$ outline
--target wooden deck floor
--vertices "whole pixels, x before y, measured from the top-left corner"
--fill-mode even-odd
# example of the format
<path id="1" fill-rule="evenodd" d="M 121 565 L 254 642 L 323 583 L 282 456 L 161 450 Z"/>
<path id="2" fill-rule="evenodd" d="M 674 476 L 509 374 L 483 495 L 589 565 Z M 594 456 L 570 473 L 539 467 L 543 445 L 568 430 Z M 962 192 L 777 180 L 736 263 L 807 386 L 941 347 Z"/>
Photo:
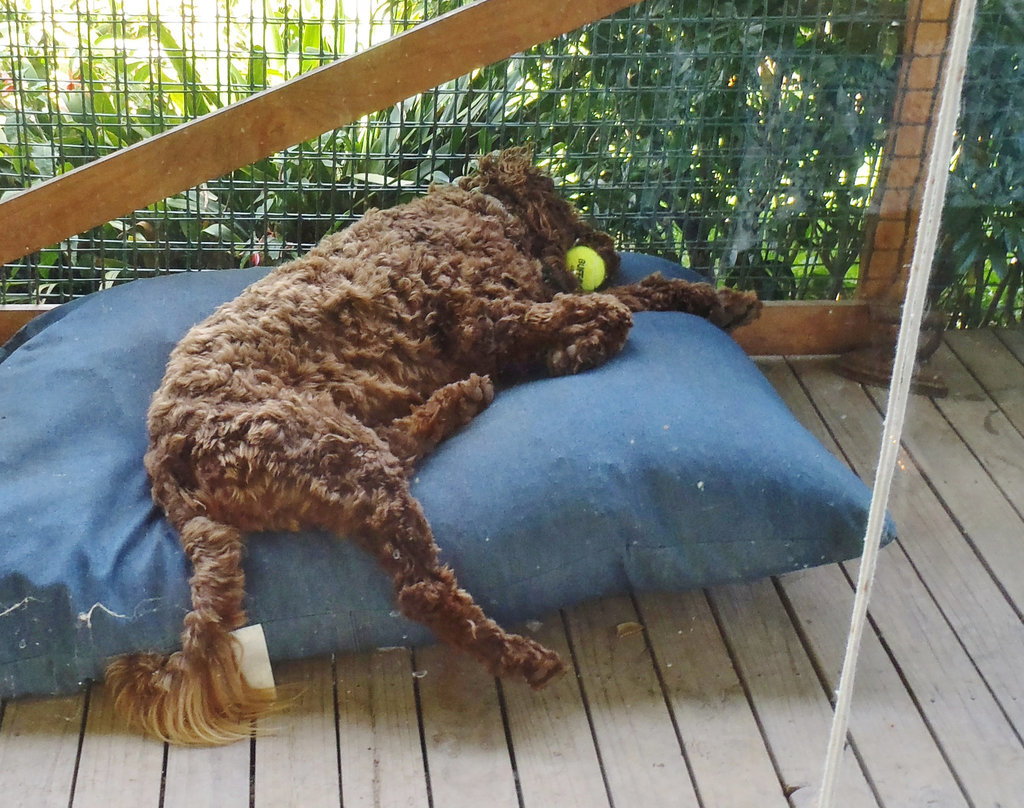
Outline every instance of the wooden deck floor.
<path id="1" fill-rule="evenodd" d="M 435 648 L 387 651 L 281 666 L 278 679 L 302 685 L 295 708 L 269 721 L 269 735 L 215 751 L 171 748 L 117 730 L 102 686 L 76 698 L 6 703 L 0 725 L 0 805 L 16 808 L 63 808 L 403 806 L 517 808 L 696 806 L 703 808 L 800 808 L 814 804 L 853 595 L 855 564 L 835 565 L 750 584 L 679 595 L 624 597 L 567 611 L 548 620 L 538 633 L 572 660 L 577 672 L 538 694 L 516 684 L 497 684 L 461 659 Z M 844 808 L 988 808 L 1024 805 L 1024 331 L 951 334 L 933 362 L 951 385 L 948 399 L 914 399 L 892 505 L 902 538 L 883 552 L 858 678 L 838 804 Z M 879 446 L 881 393 L 838 378 L 825 360 L 767 360 L 761 366 L 801 420 L 864 476 L 870 476 Z"/>

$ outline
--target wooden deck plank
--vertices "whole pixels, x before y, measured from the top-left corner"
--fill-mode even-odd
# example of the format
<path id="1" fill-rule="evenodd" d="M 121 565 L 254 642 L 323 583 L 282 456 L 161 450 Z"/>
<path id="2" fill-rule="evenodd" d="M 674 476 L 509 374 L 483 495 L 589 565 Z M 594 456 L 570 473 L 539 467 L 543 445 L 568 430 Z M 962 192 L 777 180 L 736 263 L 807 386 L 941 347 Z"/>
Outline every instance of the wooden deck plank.
<path id="1" fill-rule="evenodd" d="M 919 396 L 904 428 L 903 442 L 917 465 L 941 498 L 953 512 L 973 545 L 985 560 L 991 572 L 1016 605 L 1018 611 L 1024 611 L 1024 555 L 1021 551 L 1021 536 L 1024 532 L 1024 521 L 960 437 L 932 401 Z M 885 392 L 874 388 L 869 392 L 880 406 L 884 406 Z M 956 405 L 947 403 L 947 408 L 954 410 Z"/>
<path id="2" fill-rule="evenodd" d="M 709 597 L 722 625 L 725 637 L 735 657 L 737 668 L 749 693 L 767 744 L 793 808 L 815 808 L 821 783 L 823 765 L 833 713 L 829 700 L 771 581 L 764 581 L 711 589 Z M 878 804 L 851 747 L 846 747 L 836 793 L 837 804 L 847 808 L 876 808 Z"/>
<path id="3" fill-rule="evenodd" d="M 1019 327 L 1014 329 L 992 329 L 992 333 L 999 339 L 1020 363 L 1024 364 L 1024 329 Z"/>
<path id="4" fill-rule="evenodd" d="M 561 654 L 569 667 L 567 674 L 537 693 L 521 682 L 511 681 L 501 684 L 524 808 L 606 808 L 610 805 L 603 774 L 569 650 L 569 645 L 559 618 L 553 615 L 533 633 L 538 640 Z"/>
<path id="5" fill-rule="evenodd" d="M 250 808 L 250 769 L 251 747 L 249 742 L 243 740 L 224 746 L 212 748 L 169 746 L 167 752 L 164 798 L 161 808 Z"/>
<path id="6" fill-rule="evenodd" d="M 85 730 L 82 742 L 77 779 L 72 804 L 73 808 L 147 808 L 158 805 L 162 783 L 165 745 L 139 733 L 126 730 L 122 719 L 114 713 L 112 702 L 102 685 L 93 685 L 90 690 Z"/>
<path id="7" fill-rule="evenodd" d="M 977 804 L 998 805 L 1024 793 L 1024 749 L 995 697 L 959 638 L 900 547 L 892 547 L 878 568 L 871 614 L 900 667 L 903 675 L 966 791 Z M 864 432 L 877 431 L 880 427 L 880 415 L 865 398 L 848 389 L 846 380 L 839 381 L 819 364 L 801 363 L 800 377 L 832 428 Z M 851 442 L 851 452 L 864 454 L 867 442 L 862 438 Z M 1006 697 L 1013 701 L 1020 689 L 1009 682 Z M 909 535 L 916 533 L 919 527 L 911 523 L 902 528 Z M 956 576 L 966 586 L 957 569 L 935 573 Z M 947 437 L 935 432 L 935 441 L 949 442 Z M 987 575 L 980 578 L 970 582 L 984 586 Z M 983 617 L 982 629 L 987 628 L 987 618 Z M 918 411 L 929 411 L 923 405 Z"/>
<path id="8" fill-rule="evenodd" d="M 886 808 L 924 808 L 928 806 L 969 806 L 903 681 L 875 633 L 865 632 L 858 664 L 857 683 L 850 723 L 850 733 L 864 761 L 870 777 Z M 785 575 L 781 580 L 784 593 L 814 654 L 817 668 L 832 691 L 837 687 L 853 601 L 853 591 L 837 565 Z"/>
<path id="9" fill-rule="evenodd" d="M 696 784 L 703 808 L 732 808 L 739 805 L 749 805 L 761 808 L 786 808 L 788 801 L 704 593 L 643 595 L 639 600 L 640 608 Z M 734 777 L 737 771 L 743 771 L 743 777 Z"/>
<path id="10" fill-rule="evenodd" d="M 0 724 L 0 805 L 159 808 L 247 805 L 251 786 L 256 806 L 394 806 L 529 808 L 657 804 L 714 806 L 769 805 L 813 808 L 852 596 L 850 576 L 835 565 L 767 581 L 697 593 L 639 598 L 639 618 L 627 597 L 575 609 L 566 614 L 578 669 L 539 693 L 515 681 L 496 684 L 472 662 L 439 646 L 414 652 L 398 650 L 339 658 L 338 701 L 329 660 L 278 667 L 291 705 L 263 725 L 272 734 L 256 737 L 254 778 L 250 786 L 250 746 L 245 743 L 219 750 L 168 750 L 121 728 L 100 686 L 85 698 L 10 702 Z M 1024 564 L 1020 513 L 1015 508 L 1024 443 L 1010 416 L 1020 366 L 999 336 L 954 337 L 934 360 L 952 386 L 945 401 L 916 400 L 891 507 L 901 530 L 900 543 L 884 551 L 854 698 L 851 732 L 840 788 L 842 808 L 1024 807 L 1024 624 L 999 564 Z M 881 418 L 861 386 L 833 376 L 821 361 L 762 361 L 761 367 L 801 420 L 866 476 L 877 458 Z M 562 619 L 557 616 L 539 630 L 539 637 L 573 660 Z M 993 562 L 987 546 L 996 531 L 1013 532 L 1015 542 L 1001 536 L 1004 558 Z M 994 508 L 1001 497 L 1002 509 L 986 518 L 973 512 L 980 506 Z"/>
<path id="11" fill-rule="evenodd" d="M 472 658 L 440 645 L 417 650 L 415 656 L 419 688 L 423 732 L 431 781 L 431 794 L 434 806 L 486 805 L 490 808 L 517 808 L 519 802 L 496 681 Z"/>
<path id="12" fill-rule="evenodd" d="M 860 686 L 855 694 L 851 733 L 871 782 L 885 806 L 927 805 L 934 795 L 929 784 L 934 779 L 940 800 L 934 804 L 960 805 L 964 801 L 918 709 L 900 681 L 901 674 L 886 658 L 879 638 L 869 631 L 863 641 L 872 665 L 859 664 L 857 678 Z M 818 634 L 833 646 L 824 645 L 801 627 L 805 639 L 811 640 L 816 668 L 831 693 L 836 689 L 853 600 L 849 582 L 836 564 L 782 577 L 780 581 L 791 611 L 795 612 L 800 626 L 820 624 L 823 618 L 829 622 Z M 796 417 L 832 452 L 842 458 L 844 450 L 852 453 L 855 471 L 858 459 L 864 460 L 867 476 L 873 468 L 881 433 L 880 426 L 868 427 L 862 422 L 850 423 L 843 407 L 829 423 L 833 432 L 843 440 L 841 448 L 820 418 L 818 401 L 803 388 L 788 363 L 780 361 L 760 366 Z M 809 367 L 824 370 L 827 366 L 821 359 L 794 363 L 803 372 Z M 852 433 L 866 446 L 862 458 L 857 452 L 858 446 L 848 439 Z M 858 384 L 844 391 L 848 397 L 857 393 L 866 402 Z M 864 678 L 870 679 L 875 690 L 862 692 Z M 833 602 L 832 590 L 847 606 L 838 608 Z M 887 563 L 893 549 L 884 551 L 882 563 Z M 846 386 L 846 381 L 834 376 L 834 383 Z M 922 765 L 926 768 L 923 779 L 918 779 Z M 908 780 L 906 772 L 914 773 Z"/>
<path id="13" fill-rule="evenodd" d="M 570 636 L 612 803 L 637 808 L 659 808 L 666 805 L 698 808 L 698 801 L 637 613 L 628 597 L 616 597 L 574 608 L 567 613 Z"/>
<path id="14" fill-rule="evenodd" d="M 255 743 L 254 808 L 338 808 L 341 801 L 335 708 L 333 663 L 329 657 L 274 666 L 279 695 L 284 699 L 284 710 L 261 720 Z"/>
<path id="15" fill-rule="evenodd" d="M 898 472 L 894 480 L 890 509 L 901 531 L 900 546 L 905 552 L 999 702 L 1019 730 L 1024 717 L 1024 703 L 1018 671 L 1024 668 L 1024 633 L 1019 616 L 980 559 L 967 543 L 944 503 L 933 492 L 910 457 L 901 452 Z M 817 362 L 818 381 L 810 385 L 817 407 L 824 413 L 831 429 L 841 438 L 845 454 L 861 477 L 870 477 L 877 461 L 881 422 L 878 412 L 865 407 L 867 400 L 858 385 L 834 376 Z M 795 414 L 830 448 L 835 446 L 830 434 L 820 428 L 817 412 L 793 378 L 782 368 L 780 372 L 770 372 L 769 379 L 776 385 Z M 815 362 L 801 362 L 799 366 L 814 366 Z M 851 416 L 850 406 L 859 401 Z"/>
<path id="16" fill-rule="evenodd" d="M 945 378 L 950 388 L 950 396 L 934 400 L 936 405 L 992 477 L 1004 495 L 1020 513 L 1024 513 L 1024 410 L 1024 369 L 993 335 L 989 334 L 976 340 L 950 339 L 949 346 L 958 345 L 956 352 L 943 345 L 930 360 L 931 367 Z"/>
<path id="17" fill-rule="evenodd" d="M 83 695 L 69 698 L 29 699 L 10 702 L 5 705 L 0 734 L 0 800 L 5 805 L 39 808 L 67 808 L 74 782 L 85 700 Z"/>
<path id="18" fill-rule="evenodd" d="M 944 339 L 946 345 L 967 367 L 988 396 L 994 401 L 1018 431 L 1024 433 L 1024 331 L 990 330 L 948 332 Z"/>
<path id="19" fill-rule="evenodd" d="M 365 654 L 340 654 L 336 660 L 337 695 L 342 793 L 342 804 L 347 808 L 425 808 L 429 804 L 412 673 L 411 656 L 409 650 L 396 648 Z"/>
<path id="20" fill-rule="evenodd" d="M 935 405 L 947 418 L 982 463 L 989 468 L 993 476 L 1012 480 L 1012 489 L 1005 493 L 1011 500 L 1020 501 L 1015 495 L 1018 488 L 1024 489 L 1024 471 L 1021 467 L 1019 450 L 1024 446 L 1024 365 L 1020 365 L 995 337 L 991 335 L 985 339 L 985 347 L 977 350 L 963 350 L 965 343 L 961 339 L 952 340 L 941 346 L 930 360 L 931 367 L 945 378 L 950 389 L 949 395 L 934 399 Z M 957 351 L 951 349 L 951 345 L 958 345 Z M 988 351 L 989 343 L 995 348 Z"/>
<path id="21" fill-rule="evenodd" d="M 971 657 L 966 653 L 960 641 L 930 597 L 904 553 L 892 552 L 879 569 L 875 581 L 876 599 L 871 609 L 872 616 L 924 715 L 968 794 L 977 805 L 1004 805 L 1024 796 L 1024 747 Z"/>

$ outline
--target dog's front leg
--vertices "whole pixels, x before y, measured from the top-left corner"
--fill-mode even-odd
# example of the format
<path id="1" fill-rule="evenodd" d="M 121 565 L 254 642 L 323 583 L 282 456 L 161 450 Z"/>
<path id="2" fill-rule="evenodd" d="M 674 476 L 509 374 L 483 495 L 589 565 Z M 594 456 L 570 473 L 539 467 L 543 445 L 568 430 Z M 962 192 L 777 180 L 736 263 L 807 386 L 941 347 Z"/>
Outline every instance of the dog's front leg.
<path id="1" fill-rule="evenodd" d="M 409 469 L 442 441 L 469 422 L 493 401 L 494 389 L 489 376 L 472 375 L 439 388 L 424 402 L 414 407 L 409 414 L 393 422 L 377 431 L 387 442 L 393 454 Z"/>
<path id="2" fill-rule="evenodd" d="M 679 279 L 664 278 L 660 273 L 655 273 L 641 282 L 608 289 L 606 293 L 621 301 L 633 311 L 679 311 L 697 315 L 728 331 L 750 322 L 759 316 L 762 305 L 753 292 L 745 292 L 727 288 L 718 289 L 707 283 L 694 283 Z"/>
<path id="3" fill-rule="evenodd" d="M 542 358 L 552 375 L 572 374 L 597 365 L 614 355 L 623 347 L 632 324 L 632 316 L 628 307 L 613 297 L 603 294 L 574 295 L 561 293 L 550 301 L 530 304 L 501 318 L 497 325 L 500 359 L 510 365 L 530 364 Z"/>

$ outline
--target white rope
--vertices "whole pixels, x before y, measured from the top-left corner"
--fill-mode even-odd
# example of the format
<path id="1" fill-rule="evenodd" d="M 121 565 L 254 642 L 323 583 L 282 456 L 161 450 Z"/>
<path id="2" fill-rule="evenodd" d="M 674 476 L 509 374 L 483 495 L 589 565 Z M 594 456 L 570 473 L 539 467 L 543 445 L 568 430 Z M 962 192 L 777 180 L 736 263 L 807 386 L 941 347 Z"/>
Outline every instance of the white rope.
<path id="1" fill-rule="evenodd" d="M 824 768 L 818 808 L 833 808 L 840 760 L 848 730 L 855 671 L 863 634 L 889 497 L 903 428 L 925 304 L 928 280 L 937 245 L 965 69 L 977 0 L 961 0 L 951 29 L 949 49 L 944 68 L 932 150 L 928 162 L 915 247 L 910 268 L 903 315 L 899 331 L 879 457 L 873 489 L 852 616 Z"/>

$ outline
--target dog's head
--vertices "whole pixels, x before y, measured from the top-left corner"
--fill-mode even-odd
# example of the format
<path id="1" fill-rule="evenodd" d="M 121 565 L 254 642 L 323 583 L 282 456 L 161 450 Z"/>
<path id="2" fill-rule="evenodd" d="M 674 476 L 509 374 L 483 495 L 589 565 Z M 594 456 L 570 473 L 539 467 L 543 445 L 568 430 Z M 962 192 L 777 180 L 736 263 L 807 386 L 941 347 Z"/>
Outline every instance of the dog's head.
<path id="1" fill-rule="evenodd" d="M 566 266 L 566 254 L 573 246 L 584 245 L 593 249 L 604 259 L 607 284 L 617 273 L 619 260 L 611 237 L 586 223 L 574 207 L 557 194 L 552 178 L 534 164 L 533 153 L 529 147 L 516 147 L 480 156 L 476 171 L 457 180 L 456 184 L 465 190 L 477 190 L 497 199 L 523 223 L 527 234 L 522 249 L 541 261 L 547 282 L 558 291 L 580 292 L 579 282 Z"/>

